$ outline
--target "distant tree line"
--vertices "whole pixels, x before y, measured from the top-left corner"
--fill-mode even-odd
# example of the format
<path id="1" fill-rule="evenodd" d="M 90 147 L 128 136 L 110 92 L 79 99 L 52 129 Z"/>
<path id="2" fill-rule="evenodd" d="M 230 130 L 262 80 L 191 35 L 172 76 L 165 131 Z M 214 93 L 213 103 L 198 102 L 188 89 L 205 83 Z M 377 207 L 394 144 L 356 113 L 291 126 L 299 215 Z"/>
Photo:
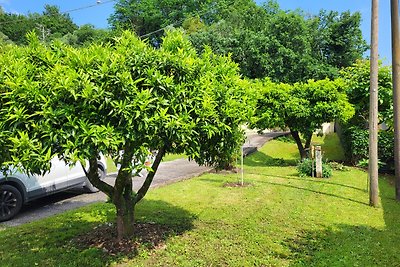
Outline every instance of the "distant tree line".
<path id="1" fill-rule="evenodd" d="M 0 9 L 0 42 L 12 42 L 19 45 L 27 43 L 26 34 L 33 30 L 42 41 L 47 42 L 57 39 L 74 46 L 79 46 L 112 38 L 124 29 L 131 29 L 157 47 L 161 42 L 164 33 L 163 28 L 172 27 L 183 27 L 189 36 L 198 53 L 204 51 L 205 46 L 209 46 L 217 54 L 226 55 L 230 54 L 233 60 L 239 65 L 242 75 L 249 78 L 260 78 L 269 77 L 272 81 L 289 83 L 302 82 L 312 79 L 337 78 L 341 68 L 351 66 L 357 59 L 361 59 L 368 46 L 363 39 L 360 27 L 361 16 L 359 12 L 352 13 L 321 10 L 318 15 L 310 15 L 301 10 L 289 11 L 282 10 L 275 0 L 270 0 L 259 6 L 252 0 L 139 0 L 118 0 L 114 12 L 109 19 L 111 29 L 96 29 L 91 23 L 79 26 L 73 22 L 69 14 L 60 12 L 58 6 L 46 5 L 42 13 L 33 13 L 26 15 L 7 13 Z"/>
<path id="2" fill-rule="evenodd" d="M 27 44 L 27 33 L 34 31 L 42 42 L 49 42 L 56 39 L 62 40 L 64 42 L 75 46 L 82 45 L 106 39 L 112 34 L 111 31 L 103 29 L 96 29 L 93 25 L 89 24 L 78 26 L 67 13 L 62 13 L 57 6 L 49 5 L 45 5 L 43 13 L 31 13 L 27 15 L 8 13 L 4 12 L 0 6 L 0 43 L 14 43 L 18 45 L 23 45 Z"/>
<path id="3" fill-rule="evenodd" d="M 321 10 L 318 15 L 310 15 L 301 10 L 289 11 L 282 10 L 276 1 L 271 0 L 261 5 L 257 5 L 253 0 L 234 1 L 230 0 L 139 0 L 120 0 L 115 7 L 115 12 L 109 19 L 110 23 L 114 29 L 123 28 L 134 29 L 138 35 L 144 35 L 156 46 L 160 41 L 163 33 L 157 30 L 167 26 L 182 27 L 186 30 L 198 52 L 203 51 L 205 46 L 210 46 L 215 53 L 226 55 L 230 54 L 232 58 L 240 67 L 242 75 L 251 78 L 260 78 L 269 77 L 272 81 L 279 82 L 293 83 L 310 79 L 337 78 L 340 68 L 351 66 L 357 59 L 361 59 L 368 46 L 362 37 L 362 33 L 360 28 L 361 16 L 359 12 L 352 13 Z M 145 35 L 153 32 L 150 36 Z"/>

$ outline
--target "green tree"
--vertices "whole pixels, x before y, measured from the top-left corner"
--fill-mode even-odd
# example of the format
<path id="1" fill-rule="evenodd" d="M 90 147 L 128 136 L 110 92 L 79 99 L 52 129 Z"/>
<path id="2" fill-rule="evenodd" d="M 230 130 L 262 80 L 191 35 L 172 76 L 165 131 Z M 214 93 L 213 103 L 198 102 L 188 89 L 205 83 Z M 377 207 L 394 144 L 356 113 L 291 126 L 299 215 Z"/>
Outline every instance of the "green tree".
<path id="1" fill-rule="evenodd" d="M 26 35 L 29 31 L 33 30 L 35 26 L 33 21 L 24 15 L 20 15 L 8 13 L 0 13 L 0 31 L 6 36 L 13 42 L 17 44 L 22 44 L 26 43 Z"/>
<path id="2" fill-rule="evenodd" d="M 369 93 L 370 81 L 370 64 L 369 60 L 358 60 L 351 66 L 344 69 L 340 72 L 341 76 L 344 80 L 346 93 L 348 95 L 349 101 L 355 106 L 355 116 L 351 119 L 350 123 L 352 126 L 356 126 L 360 128 L 368 128 L 369 108 L 369 99 L 370 91 Z M 393 126 L 393 107 L 392 82 L 391 67 L 387 66 L 382 66 L 382 63 L 380 63 L 378 74 L 379 85 L 378 90 L 378 97 L 379 101 L 378 110 L 378 115 L 380 123 L 384 122 L 389 126 Z"/>
<path id="3" fill-rule="evenodd" d="M 350 11 L 340 13 L 336 11 L 331 11 L 321 10 L 318 16 L 315 16 L 310 19 L 310 26 L 312 33 L 312 49 L 316 58 L 320 58 L 324 62 L 331 66 L 338 68 L 348 67 L 355 63 L 355 61 L 363 58 L 363 54 L 368 48 L 367 42 L 363 39 L 360 26 L 361 22 L 361 13 L 359 12 L 350 13 Z"/>
<path id="4" fill-rule="evenodd" d="M 153 32 L 170 25 L 177 27 L 181 26 L 184 20 L 189 17 L 196 15 L 207 6 L 208 0 L 194 1 L 196 0 L 140 0 L 119 0 L 115 6 L 115 12 L 110 16 L 109 21 L 113 28 L 132 29 L 140 36 Z M 149 37 L 156 42 L 159 42 L 163 32 L 159 32 Z"/>
<path id="5" fill-rule="evenodd" d="M 61 13 L 58 7 L 53 5 L 45 5 L 43 13 L 35 18 L 34 18 L 36 25 L 40 35 L 47 31 L 49 36 L 49 40 L 57 38 L 60 38 L 66 34 L 71 33 L 78 29 L 78 27 L 72 20 L 68 13 Z"/>
<path id="6" fill-rule="evenodd" d="M 5 44 L 11 44 L 13 43 L 4 33 L 0 32 L 0 45 Z"/>
<path id="7" fill-rule="evenodd" d="M 257 97 L 257 104 L 254 116 L 251 123 L 251 127 L 263 130 L 269 128 L 281 127 L 282 129 L 289 128 L 292 136 L 296 142 L 300 155 L 302 159 L 306 157 L 306 151 L 310 146 L 312 136 L 313 132 L 321 127 L 324 122 L 331 122 L 335 120 L 340 120 L 345 121 L 352 117 L 354 113 L 354 109 L 348 101 L 345 93 L 343 90 L 343 82 L 340 80 L 333 81 L 326 79 L 317 81 L 310 80 L 306 83 L 296 83 L 293 85 L 272 83 L 270 80 L 258 81 L 255 85 Z M 302 142 L 300 135 L 304 136 L 305 142 Z"/>
<path id="8" fill-rule="evenodd" d="M 71 33 L 78 28 L 68 14 L 62 14 L 57 6 L 46 5 L 42 14 L 36 13 L 27 14 L 27 16 L 8 13 L 0 13 L 0 31 L 7 36 L 12 41 L 17 44 L 26 44 L 27 41 L 26 36 L 28 32 L 35 31 L 42 41 L 49 41 L 63 36 L 68 33 Z"/>
<path id="9" fill-rule="evenodd" d="M 46 47 L 31 35 L 29 46 L 7 50 L 0 58 L 0 63 L 4 68 L 0 75 L 0 162 L 2 167 L 17 166 L 26 172 L 39 172 L 47 170 L 50 158 L 57 155 L 70 163 L 89 161 L 88 177 L 91 183 L 105 193 L 116 207 L 118 238 L 133 235 L 134 208 L 145 195 L 165 153 L 185 153 L 196 162 L 220 168 L 231 162 L 243 141 L 243 132 L 239 126 L 248 119 L 251 109 L 247 102 L 247 93 L 238 73 L 237 65 L 228 58 L 214 55 L 209 49 L 199 58 L 186 37 L 179 32 L 170 32 L 164 39 L 160 49 L 154 49 L 129 32 L 125 32 L 113 45 L 93 45 L 82 48 L 74 48 L 58 42 Z M 112 155 L 121 165 L 114 187 L 99 179 L 97 171 L 97 158 L 100 153 Z M 150 150 L 156 150 L 157 154 L 142 187 L 135 193 L 132 188 L 132 174 L 146 167 L 143 163 Z"/>
<path id="10" fill-rule="evenodd" d="M 302 10 L 288 11 L 282 11 L 276 1 L 269 1 L 261 6 L 256 5 L 253 1 L 243 0 L 230 5 L 224 10 L 218 9 L 219 16 L 216 16 L 217 21 L 191 34 L 191 39 L 195 45 L 197 50 L 201 51 L 204 45 L 209 45 L 219 54 L 231 54 L 233 60 L 239 64 L 242 74 L 250 78 L 261 78 L 268 77 L 276 82 L 292 83 L 314 79 L 334 78 L 338 76 L 339 68 L 351 65 L 356 59 L 360 59 L 367 47 L 362 37 L 360 27 L 360 14 L 339 13 L 321 11 L 319 16 L 308 16 Z"/>
<path id="11" fill-rule="evenodd" d="M 62 41 L 70 45 L 77 46 L 88 45 L 95 42 L 106 42 L 113 37 L 116 33 L 109 30 L 101 29 L 96 29 L 93 25 L 89 24 L 84 24 L 72 33 L 68 33 L 61 38 Z"/>

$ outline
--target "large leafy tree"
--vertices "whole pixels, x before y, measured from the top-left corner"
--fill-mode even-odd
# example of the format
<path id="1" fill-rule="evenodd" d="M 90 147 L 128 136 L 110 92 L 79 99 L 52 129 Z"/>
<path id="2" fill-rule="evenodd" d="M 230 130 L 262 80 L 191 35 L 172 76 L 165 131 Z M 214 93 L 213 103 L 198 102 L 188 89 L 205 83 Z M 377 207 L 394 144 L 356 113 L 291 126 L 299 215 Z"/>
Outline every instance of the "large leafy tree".
<path id="1" fill-rule="evenodd" d="M 0 12 L 0 31 L 8 37 L 12 41 L 17 44 L 26 44 L 27 41 L 26 36 L 28 32 L 35 31 L 41 39 L 43 41 L 49 41 L 64 36 L 65 34 L 74 32 L 78 27 L 72 20 L 69 15 L 61 12 L 57 6 L 49 5 L 45 5 L 44 10 L 42 14 L 36 13 L 32 13 L 25 16 L 25 15 Z"/>
<path id="2" fill-rule="evenodd" d="M 29 46 L 4 50 L 0 62 L 4 68 L 0 75 L 0 161 L 2 168 L 17 166 L 25 172 L 40 172 L 47 170 L 50 158 L 57 155 L 70 163 L 89 161 L 88 176 L 91 183 L 105 193 L 116 207 L 118 238 L 133 235 L 134 207 L 145 195 L 165 153 L 185 153 L 192 159 L 201 164 L 223 167 L 231 162 L 244 138 L 240 125 L 247 120 L 251 108 L 247 102 L 247 94 L 238 74 L 238 67 L 228 58 L 214 55 L 209 49 L 199 58 L 187 39 L 179 32 L 170 32 L 164 40 L 160 49 L 154 49 L 126 31 L 113 45 L 95 45 L 77 49 L 58 43 L 47 46 L 42 45 L 35 36 L 31 36 Z M 112 155 L 121 165 L 114 187 L 99 179 L 97 171 L 97 158 L 100 153 Z M 144 168 L 143 162 L 150 150 L 156 150 L 157 154 L 142 187 L 135 193 L 132 188 L 132 173 Z"/>
<path id="3" fill-rule="evenodd" d="M 269 80 L 258 81 L 255 85 L 257 89 L 257 104 L 254 116 L 251 123 L 252 127 L 262 130 L 270 128 L 280 127 L 281 129 L 289 128 L 291 134 L 296 142 L 301 158 L 306 158 L 306 151 L 310 146 L 313 132 L 321 127 L 324 122 L 330 122 L 336 120 L 347 121 L 354 113 L 354 109 L 348 101 L 347 97 L 343 89 L 343 82 L 340 80 L 333 81 L 326 79 L 317 81 L 310 80 L 305 83 L 295 83 L 294 85 L 273 83 Z M 300 134 L 306 141 L 302 142 Z"/>
<path id="4" fill-rule="evenodd" d="M 361 20 L 361 13 L 357 12 L 351 13 L 348 11 L 341 13 L 334 11 L 321 10 L 318 16 L 314 16 L 309 21 L 312 34 L 312 46 L 315 57 L 320 58 L 329 65 L 338 68 L 348 67 L 355 63 L 358 60 L 362 58 L 363 54 L 368 48 L 366 41 L 363 39 L 360 26 Z"/>
<path id="5" fill-rule="evenodd" d="M 72 20 L 68 13 L 61 13 L 59 7 L 51 5 L 45 5 L 43 13 L 40 15 L 36 15 L 35 22 L 40 33 L 47 30 L 49 34 L 49 40 L 59 38 L 63 36 L 68 33 L 70 33 L 79 28 Z"/>
<path id="6" fill-rule="evenodd" d="M 118 31 L 114 31 L 103 29 L 96 29 L 93 25 L 89 24 L 82 25 L 76 30 L 71 33 L 68 33 L 61 38 L 62 41 L 66 43 L 74 46 L 78 46 L 89 45 L 93 43 L 106 42 L 111 39 L 118 34 Z"/>
<path id="7" fill-rule="evenodd" d="M 355 115 L 351 120 L 351 125 L 367 129 L 369 117 L 369 100 L 370 92 L 369 88 L 370 84 L 370 64 L 369 60 L 357 60 L 355 63 L 348 67 L 343 69 L 340 73 L 341 77 L 344 79 L 346 92 L 350 102 L 355 106 Z M 379 123 L 385 122 L 389 126 L 393 126 L 393 100 L 391 67 L 387 66 L 383 66 L 380 62 L 379 66 L 378 77 L 379 82 L 378 95 L 379 103 L 378 110 Z"/>
<path id="8" fill-rule="evenodd" d="M 344 12 L 340 14 L 336 12 L 321 11 L 319 15 L 310 16 L 300 10 L 292 11 L 281 10 L 277 2 L 270 0 L 261 5 L 257 5 L 253 0 L 242 0 L 238 1 L 224 0 L 183 1 L 178 0 L 120 0 L 116 5 L 116 10 L 109 20 L 114 27 L 134 28 L 139 35 L 143 35 L 153 40 L 153 45 L 157 45 L 162 34 L 162 28 L 171 24 L 176 27 L 183 26 L 190 34 L 197 51 L 202 51 L 205 45 L 210 46 L 216 53 L 224 55 L 230 54 L 233 60 L 239 64 L 242 74 L 249 78 L 261 78 L 268 77 L 277 82 L 293 83 L 313 79 L 336 78 L 340 68 L 350 66 L 356 59 L 360 59 L 367 48 L 366 44 L 362 37 L 360 26 L 361 17 L 359 13 Z"/>
<path id="9" fill-rule="evenodd" d="M 26 42 L 26 38 L 25 37 L 27 33 L 35 28 L 34 22 L 26 16 L 8 13 L 0 13 L 0 31 L 12 41 L 18 44 L 22 44 Z"/>
<path id="10" fill-rule="evenodd" d="M 342 13 L 321 11 L 318 16 L 309 16 L 300 10 L 290 11 L 282 11 L 276 1 L 269 1 L 260 7 L 250 0 L 243 0 L 233 4 L 223 11 L 219 10 L 218 21 L 198 30 L 190 35 L 199 52 L 205 44 L 209 45 L 219 54 L 231 54 L 233 59 L 240 65 L 242 74 L 250 78 L 259 78 L 268 77 L 277 82 L 293 83 L 310 79 L 320 79 L 337 77 L 339 68 L 350 65 L 357 59 L 361 59 L 367 47 L 360 30 L 360 14 L 347 12 Z"/>
<path id="11" fill-rule="evenodd" d="M 109 21 L 113 28 L 132 29 L 140 36 L 153 32 L 170 25 L 177 27 L 181 26 L 183 22 L 186 18 L 202 12 L 208 5 L 212 1 L 206 0 L 198 1 L 194 0 L 120 0 L 116 3 L 114 13 L 110 16 Z M 148 36 L 157 43 L 164 32 L 158 32 Z"/>
<path id="12" fill-rule="evenodd" d="M 350 102 L 355 106 L 355 114 L 347 123 L 341 124 L 341 129 L 340 133 L 341 141 L 344 146 L 346 158 L 353 163 L 357 163 L 363 159 L 368 159 L 368 137 L 370 93 L 370 64 L 369 60 L 359 60 L 351 66 L 343 69 L 340 73 L 345 82 L 344 87 Z M 378 114 L 379 124 L 382 124 L 383 128 L 388 130 L 379 132 L 379 148 L 378 146 L 379 159 L 386 164 L 385 168 L 389 170 L 394 168 L 393 140 L 394 136 L 393 129 L 393 111 L 392 72 L 390 67 L 384 66 L 380 63 L 378 73 L 379 88 L 378 89 Z"/>

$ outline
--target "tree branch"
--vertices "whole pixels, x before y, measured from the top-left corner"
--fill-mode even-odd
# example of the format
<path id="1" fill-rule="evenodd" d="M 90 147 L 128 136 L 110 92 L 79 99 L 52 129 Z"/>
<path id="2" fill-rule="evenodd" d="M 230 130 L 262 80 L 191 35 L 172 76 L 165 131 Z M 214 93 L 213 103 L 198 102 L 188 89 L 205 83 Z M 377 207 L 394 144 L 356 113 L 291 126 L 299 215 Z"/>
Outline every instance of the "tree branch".
<path id="1" fill-rule="evenodd" d="M 299 135 L 298 131 L 294 131 L 290 130 L 290 132 L 292 136 L 296 142 L 301 158 L 302 159 L 304 159 L 306 156 L 306 154 L 302 143 Z"/>
<path id="2" fill-rule="evenodd" d="M 89 170 L 87 173 L 87 177 L 92 184 L 101 191 L 105 193 L 108 197 L 112 198 L 113 192 L 113 187 L 100 179 L 98 172 L 98 166 L 97 155 L 95 155 L 89 158 Z"/>
<path id="3" fill-rule="evenodd" d="M 126 143 L 124 149 L 124 153 L 123 153 L 121 165 L 117 175 L 114 187 L 114 191 L 113 202 L 119 201 L 120 198 L 123 193 L 125 187 L 129 182 L 132 186 L 132 172 L 130 168 L 127 168 L 132 164 L 133 154 L 133 147 L 130 141 L 126 141 Z"/>
<path id="4" fill-rule="evenodd" d="M 156 157 L 154 162 L 152 166 L 152 170 L 148 173 L 144 183 L 138 191 L 135 197 L 134 202 L 135 204 L 139 202 L 146 194 L 152 182 L 156 172 L 163 157 L 165 153 L 165 146 L 160 149 L 159 150 Z"/>

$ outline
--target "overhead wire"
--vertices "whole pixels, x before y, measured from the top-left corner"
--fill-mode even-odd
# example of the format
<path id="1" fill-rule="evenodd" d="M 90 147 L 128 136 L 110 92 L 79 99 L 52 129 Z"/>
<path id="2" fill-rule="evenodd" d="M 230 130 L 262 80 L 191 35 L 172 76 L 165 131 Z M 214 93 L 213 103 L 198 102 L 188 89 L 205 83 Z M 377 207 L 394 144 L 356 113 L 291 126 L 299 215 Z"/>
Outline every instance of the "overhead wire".
<path id="1" fill-rule="evenodd" d="M 116 1 L 118 0 L 114 0 L 98 1 L 100 0 L 96 1 L 96 4 L 89 5 L 60 12 L 60 14 L 67 14 L 78 11 L 90 8 Z M 156 30 L 153 31 L 139 36 L 140 38 L 144 38 L 152 35 L 153 34 L 163 31 L 168 28 L 173 27 L 179 24 L 183 23 L 183 21 L 187 18 L 183 18 L 183 19 Z M 22 18 L 21 20 L 17 20 L 11 21 L 0 22 L 0 26 L 12 23 L 25 21 Z M 200 12 L 195 15 L 200 16 L 201 16 L 211 12 L 213 10 L 205 10 L 202 12 Z M 230 3 L 234 5 L 234 0 Z"/>
<path id="2" fill-rule="evenodd" d="M 78 8 L 74 8 L 69 10 L 61 11 L 60 14 L 67 14 L 78 11 L 86 9 L 95 7 L 109 3 L 117 1 L 118 0 L 108 0 L 104 1 L 97 1 L 96 4 L 86 5 L 88 6 L 83 6 Z M 19 22 L 22 22 L 26 19 L 19 19 L 21 20 L 8 21 L 0 22 L 0 26 L 3 25 Z"/>

